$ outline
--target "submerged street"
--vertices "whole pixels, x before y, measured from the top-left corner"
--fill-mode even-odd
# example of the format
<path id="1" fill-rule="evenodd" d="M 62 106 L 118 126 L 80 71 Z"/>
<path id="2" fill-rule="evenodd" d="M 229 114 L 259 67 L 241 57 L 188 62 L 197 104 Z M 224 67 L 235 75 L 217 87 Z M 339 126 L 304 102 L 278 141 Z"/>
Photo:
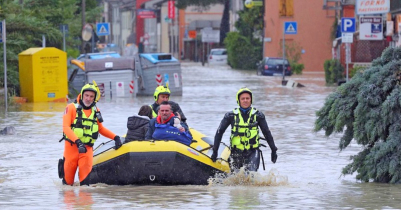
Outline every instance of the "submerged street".
<path id="1" fill-rule="evenodd" d="M 205 186 L 110 186 L 102 184 L 87 186 L 63 186 L 57 174 L 57 161 L 63 156 L 64 143 L 57 142 L 62 136 L 62 118 L 66 103 L 26 103 L 15 109 L 11 108 L 7 114 L 0 110 L 0 130 L 6 126 L 15 126 L 16 135 L 0 136 L 0 209 L 120 209 L 124 208 L 155 209 L 304 209 L 312 208 L 327 209 L 401 209 L 401 189 L 396 185 L 357 182 L 354 176 L 341 176 L 341 170 L 350 162 L 349 157 L 358 153 L 361 147 L 354 142 L 345 150 L 340 152 L 338 148 L 339 135 L 327 139 L 323 132 L 313 133 L 315 112 L 323 106 L 325 98 L 336 88 L 325 86 L 324 73 L 305 73 L 301 76 L 295 75 L 285 78 L 294 80 L 306 86 L 302 88 L 290 88 L 281 86 L 281 77 L 256 76 L 256 71 L 244 71 L 234 70 L 224 66 L 202 66 L 198 63 L 182 63 L 183 97 L 172 96 L 170 100 L 178 102 L 186 117 L 189 126 L 213 138 L 217 128 L 225 113 L 237 107 L 235 96 L 239 88 L 247 87 L 253 91 L 253 106 L 264 113 L 276 144 L 278 157 L 276 164 L 270 162 L 270 148 L 262 147 L 266 169 L 261 165 L 254 179 L 243 178 L 242 174 Z M 152 96 L 128 99 L 116 98 L 98 101 L 98 106 L 102 113 L 105 127 L 119 135 L 125 135 L 127 118 L 138 111 L 142 105 L 154 103 Z M 230 129 L 223 136 L 224 143 L 229 144 Z M 109 140 L 101 137 L 94 146 Z"/>

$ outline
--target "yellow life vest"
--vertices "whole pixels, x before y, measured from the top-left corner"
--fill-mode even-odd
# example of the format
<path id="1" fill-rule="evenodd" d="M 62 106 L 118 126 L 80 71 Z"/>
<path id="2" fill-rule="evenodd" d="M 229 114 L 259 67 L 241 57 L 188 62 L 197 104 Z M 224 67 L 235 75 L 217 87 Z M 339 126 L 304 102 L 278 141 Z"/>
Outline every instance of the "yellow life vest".
<path id="1" fill-rule="evenodd" d="M 76 110 L 76 116 L 74 121 L 71 125 L 71 127 L 74 132 L 77 136 L 82 142 L 82 143 L 87 144 L 92 146 L 98 137 L 99 133 L 99 129 L 97 121 L 96 113 L 97 112 L 96 107 L 96 106 L 91 107 L 92 111 L 89 117 L 88 118 L 82 110 L 82 106 L 77 103 L 74 103 Z"/>
<path id="2" fill-rule="evenodd" d="M 237 149 L 244 150 L 248 150 L 252 148 L 258 148 L 259 146 L 259 132 L 258 123 L 256 120 L 256 115 L 257 111 L 254 107 L 250 110 L 249 115 L 247 122 L 244 122 L 244 120 L 238 108 L 233 109 L 234 117 L 234 123 L 231 130 L 231 146 Z"/>
<path id="3" fill-rule="evenodd" d="M 151 107 L 153 118 L 156 118 L 158 115 L 153 108 L 153 106 L 152 105 L 148 105 Z"/>

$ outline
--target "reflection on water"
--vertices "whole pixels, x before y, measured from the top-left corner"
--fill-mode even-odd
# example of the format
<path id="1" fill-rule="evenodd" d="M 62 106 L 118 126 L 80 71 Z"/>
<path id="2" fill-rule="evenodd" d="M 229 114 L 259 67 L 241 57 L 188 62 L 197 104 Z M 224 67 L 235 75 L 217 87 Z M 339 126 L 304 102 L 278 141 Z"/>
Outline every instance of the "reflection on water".
<path id="1" fill-rule="evenodd" d="M 66 103 L 26 103 L 5 114 L 0 112 L 0 129 L 6 126 L 15 126 L 16 135 L 0 136 L 0 209 L 111 209 L 133 208 L 144 209 L 310 209 L 401 209 L 401 188 L 397 185 L 366 183 L 358 183 L 353 176 L 341 176 L 341 169 L 349 163 L 349 157 L 358 153 L 361 147 L 353 143 L 340 153 L 338 147 L 338 137 L 326 138 L 323 133 L 312 133 L 316 113 L 322 106 L 327 95 L 335 89 L 324 85 L 324 75 L 307 73 L 301 76 L 289 77 L 306 86 L 302 88 L 289 88 L 281 86 L 281 77 L 273 77 L 257 76 L 255 71 L 242 71 L 232 70 L 226 67 L 203 67 L 195 64 L 183 64 L 183 96 L 170 98 L 179 103 L 187 118 L 189 125 L 208 136 L 213 137 L 224 114 L 237 106 L 235 95 L 240 87 L 246 86 L 253 91 L 253 106 L 264 113 L 278 148 L 278 161 L 273 165 L 269 159 L 265 159 L 266 171 L 260 168 L 257 173 L 248 174 L 241 172 L 224 178 L 216 176 L 207 186 L 110 186 L 102 184 L 87 186 L 63 186 L 57 175 L 57 160 L 62 157 L 64 144 L 58 142 L 62 133 L 62 118 Z M 150 96 L 125 99 L 102 100 L 97 104 L 103 116 L 107 128 L 120 135 L 125 135 L 127 118 L 138 111 L 141 105 L 154 103 Z M 230 129 L 223 136 L 224 143 L 229 143 Z M 265 156 L 270 156 L 270 148 L 261 147 Z M 105 142 L 109 140 L 101 137 L 97 143 Z"/>

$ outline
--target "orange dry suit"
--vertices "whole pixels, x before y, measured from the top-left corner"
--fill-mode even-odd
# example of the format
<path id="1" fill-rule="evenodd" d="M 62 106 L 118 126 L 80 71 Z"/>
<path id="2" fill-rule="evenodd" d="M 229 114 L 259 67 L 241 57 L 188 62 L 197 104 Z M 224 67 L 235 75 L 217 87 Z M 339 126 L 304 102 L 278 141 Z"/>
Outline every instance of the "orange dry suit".
<path id="1" fill-rule="evenodd" d="M 81 105 L 77 102 L 74 102 L 67 105 L 63 118 L 63 131 L 66 137 L 64 153 L 64 177 L 63 181 L 70 186 L 74 183 L 74 179 L 77 168 L 79 167 L 79 172 L 78 174 L 80 182 L 84 180 L 92 170 L 93 158 L 93 144 L 98 137 L 95 135 L 89 136 L 87 131 L 88 129 L 96 131 L 96 126 L 99 133 L 107 138 L 114 139 L 116 135 L 102 125 L 96 117 L 95 112 L 99 112 L 99 109 L 95 106 L 88 109 L 83 109 Z M 94 125 L 90 126 L 86 125 L 84 131 L 75 128 L 75 124 L 80 117 L 83 122 L 90 122 Z M 87 150 L 87 153 L 79 153 L 77 146 L 74 142 L 79 139 L 84 143 Z M 80 99 L 82 94 L 79 94 L 77 100 L 78 102 Z"/>

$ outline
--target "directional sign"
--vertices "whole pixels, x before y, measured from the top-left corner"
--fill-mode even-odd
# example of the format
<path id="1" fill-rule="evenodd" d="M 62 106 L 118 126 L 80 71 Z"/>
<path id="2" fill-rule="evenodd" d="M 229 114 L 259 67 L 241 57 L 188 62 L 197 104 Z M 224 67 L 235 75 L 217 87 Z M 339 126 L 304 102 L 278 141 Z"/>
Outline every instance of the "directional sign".
<path id="1" fill-rule="evenodd" d="M 356 30 L 355 18 L 342 18 L 341 21 L 341 31 L 344 33 L 354 33 Z"/>
<path id="2" fill-rule="evenodd" d="M 110 35 L 110 24 L 108 23 L 97 23 L 96 26 L 96 30 L 97 28 L 96 32 L 98 36 L 105 36 Z"/>
<path id="3" fill-rule="evenodd" d="M 297 34 L 297 22 L 284 22 L 284 33 L 287 34 Z"/>

